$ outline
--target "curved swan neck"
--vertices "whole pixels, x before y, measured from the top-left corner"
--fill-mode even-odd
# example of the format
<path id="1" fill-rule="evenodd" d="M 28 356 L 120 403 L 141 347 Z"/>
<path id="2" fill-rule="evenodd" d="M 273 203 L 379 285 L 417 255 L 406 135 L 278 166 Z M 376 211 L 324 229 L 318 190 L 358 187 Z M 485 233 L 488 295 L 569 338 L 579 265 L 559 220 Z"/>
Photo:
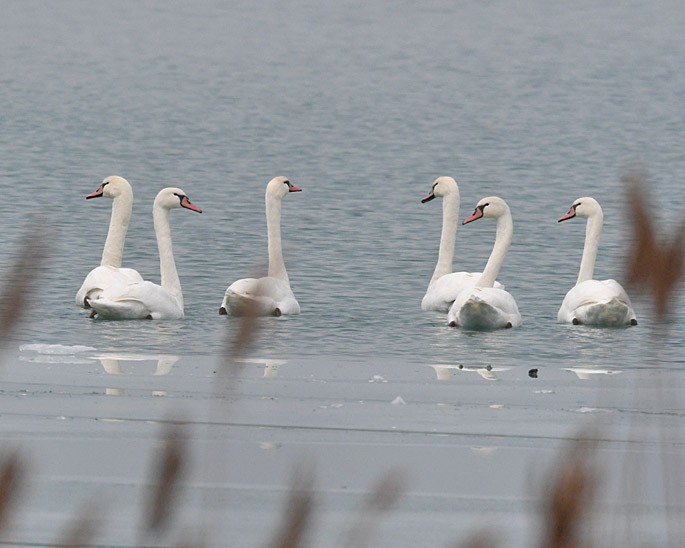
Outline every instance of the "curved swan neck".
<path id="1" fill-rule="evenodd" d="M 600 239 L 603 223 L 603 214 L 600 210 L 594 212 L 587 220 L 585 241 L 578 278 L 576 284 L 582 283 L 587 280 L 593 279 L 594 274 L 594 270 Z"/>
<path id="2" fill-rule="evenodd" d="M 460 205 L 460 198 L 458 192 L 448 194 L 443 197 L 443 217 L 441 237 L 437 263 L 429 285 L 441 277 L 453 271 L 453 260 L 454 250 Z"/>
<path id="3" fill-rule="evenodd" d="M 289 284 L 289 278 L 285 266 L 282 252 L 281 233 L 281 198 L 271 195 L 267 192 L 265 200 L 266 206 L 267 233 L 268 241 L 268 276 L 278 278 L 283 280 Z"/>
<path id="4" fill-rule="evenodd" d="M 183 308 L 183 298 L 180 281 L 176 267 L 173 252 L 170 226 L 169 221 L 169 209 L 163 207 L 155 202 L 153 209 L 153 214 L 154 228 L 157 240 L 160 260 L 161 286 L 174 296 L 177 300 L 181 308 Z"/>
<path id="5" fill-rule="evenodd" d="M 113 199 L 110 223 L 102 255 L 101 265 L 106 266 L 121 267 L 124 245 L 127 231 L 131 215 L 133 198 L 132 193 L 129 187 Z"/>
<path id="6" fill-rule="evenodd" d="M 513 220 L 509 211 L 497 218 L 497 225 L 495 241 L 492 251 L 486 265 L 480 278 L 476 284 L 476 287 L 493 287 L 502 265 L 507 252 L 511 244 L 513 235 Z"/>

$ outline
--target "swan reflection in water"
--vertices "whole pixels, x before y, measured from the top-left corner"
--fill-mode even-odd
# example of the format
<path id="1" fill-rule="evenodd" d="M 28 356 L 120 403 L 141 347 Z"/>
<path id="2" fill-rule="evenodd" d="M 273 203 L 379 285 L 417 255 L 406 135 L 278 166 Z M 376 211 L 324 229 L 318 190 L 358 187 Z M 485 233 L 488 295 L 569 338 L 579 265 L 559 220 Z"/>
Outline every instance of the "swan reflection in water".
<path id="1" fill-rule="evenodd" d="M 263 378 L 272 379 L 277 377 L 281 366 L 286 364 L 288 360 L 264 358 L 246 358 L 238 360 L 240 363 L 263 364 L 264 366 Z"/>
<path id="2" fill-rule="evenodd" d="M 513 369 L 510 367 L 494 367 L 490 365 L 480 366 L 470 366 L 447 364 L 435 364 L 428 366 L 434 369 L 438 380 L 449 380 L 452 376 L 452 371 L 466 372 L 467 373 L 472 372 L 476 373 L 486 380 L 498 380 L 496 373 Z"/>
<path id="3" fill-rule="evenodd" d="M 624 371 L 613 369 L 597 369 L 589 367 L 573 367 L 571 368 L 565 368 L 562 370 L 574 373 L 579 379 L 584 380 L 588 380 L 596 377 L 600 375 L 609 376 L 622 373 Z"/>
<path id="4" fill-rule="evenodd" d="M 128 362 L 157 361 L 155 368 L 152 374 L 154 376 L 160 376 L 167 375 L 171 370 L 174 365 L 181 357 L 173 355 L 136 355 L 114 354 L 105 354 L 92 357 L 99 360 L 106 373 L 110 375 L 121 375 L 125 374 L 120 362 Z M 118 396 L 125 395 L 125 389 L 121 388 L 105 388 L 106 395 Z M 152 396 L 166 396 L 168 391 L 162 390 L 151 390 Z"/>

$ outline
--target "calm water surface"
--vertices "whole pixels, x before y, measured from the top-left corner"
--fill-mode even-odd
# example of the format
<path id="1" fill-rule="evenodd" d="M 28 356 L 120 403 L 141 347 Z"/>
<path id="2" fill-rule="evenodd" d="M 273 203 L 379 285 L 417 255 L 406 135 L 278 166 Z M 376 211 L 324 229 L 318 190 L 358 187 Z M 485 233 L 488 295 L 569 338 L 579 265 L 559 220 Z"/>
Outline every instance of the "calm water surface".
<path id="1" fill-rule="evenodd" d="M 655 326 L 649 303 L 633 293 L 639 327 L 608 330 L 556 325 L 557 307 L 577 277 L 585 229 L 583 221 L 556 222 L 576 197 L 592 195 L 603 205 L 606 219 L 595 277 L 622 279 L 631 239 L 621 175 L 637 164 L 649 174 L 656 229 L 665 234 L 685 215 L 685 66 L 685 11 L 679 1 L 581 2 L 408 2 L 222 1 L 0 2 L 0 281 L 6 278 L 28 225 L 40 225 L 52 250 L 21 328 L 8 347 L 19 359 L 6 361 L 0 381 L 2 445 L 21 446 L 33 463 L 26 503 L 11 538 L 39 547 L 54 541 L 88 500 L 107 500 L 102 543 L 136 547 L 151 457 L 159 453 L 159 421 L 185 411 L 195 460 L 184 487 L 186 496 L 177 525 L 205 523 L 201 538 L 240 538 L 240 546 L 264 546 L 280 519 L 293 465 L 311 457 L 319 471 L 314 546 L 344 545 L 336 535 L 363 506 L 363 494 L 389 469 L 403 470 L 409 487 L 398 507 L 373 526 L 380 546 L 451 546 L 474 526 L 488 527 L 509 546 L 530 546 L 540 529 L 532 509 L 556 450 L 584 418 L 610 417 L 618 427 L 604 432 L 603 505 L 627 516 L 625 531 L 635 545 L 665 545 L 661 518 L 674 516 L 670 499 L 659 491 L 674 457 L 682 457 L 684 314 L 678 305 L 668 331 Z M 499 278 L 517 300 L 525 323 L 518 329 L 476 334 L 449 328 L 444 315 L 422 313 L 419 306 L 437 259 L 442 203 L 420 204 L 438 175 L 452 175 L 460 182 L 464 219 L 482 196 L 505 197 L 514 214 L 515 238 Z M 160 268 L 150 214 L 154 196 L 164 186 L 181 186 L 204 213 L 172 212 L 175 257 L 185 295 L 186 317 L 183 321 L 93 322 L 72 301 L 87 272 L 99 263 L 111 212 L 110 201 L 83 199 L 112 173 L 128 178 L 136 196 L 123 262 L 157 282 Z M 258 345 L 237 386 L 219 383 L 217 359 L 240 322 L 217 314 L 228 283 L 263 271 L 267 255 L 263 189 L 272 177 L 283 174 L 305 190 L 283 200 L 284 257 L 302 315 L 260 320 Z M 486 220 L 458 228 L 455 270 L 482 270 L 494 242 L 495 224 Z M 65 345 L 67 356 L 46 356 L 56 345 Z"/>
<path id="2" fill-rule="evenodd" d="M 283 219 L 286 264 L 303 313 L 297 317 L 261 321 L 261 353 L 274 357 L 346 355 L 369 361 L 382 354 L 406 361 L 492 362 L 544 367 L 548 363 L 594 364 L 614 360 L 636 367 L 651 324 L 650 307 L 636 298 L 639 329 L 595 330 L 555 325 L 557 307 L 577 276 L 584 234 L 583 222 L 555 223 L 577 196 L 592 195 L 603 204 L 606 222 L 595 276 L 621 278 L 629 239 L 620 174 L 637 163 L 651 174 L 657 223 L 666 231 L 685 210 L 681 176 L 685 171 L 685 70 L 685 14 L 677 2 L 633 2 L 621 7 L 585 2 L 563 7 L 533 0 L 515 8 L 506 2 L 457 6 L 438 0 L 419 4 L 343 2 L 333 7 L 314 2 L 207 2 L 198 7 L 183 2 L 3 3 L 0 27 L 2 142 L 0 274 L 8 271 L 22 232 L 30 222 L 43 225 L 53 253 L 41 270 L 41 286 L 15 343 L 86 345 L 102 350 L 215 355 L 238 323 L 216 314 L 228 283 L 263 270 L 266 256 L 263 192 L 268 179 L 282 173 L 305 190 L 284 200 Z M 463 218 L 481 197 L 496 194 L 508 200 L 514 215 L 515 240 L 499 277 L 518 301 L 525 325 L 508 332 L 474 334 L 448 328 L 442 315 L 421 313 L 419 305 L 436 260 L 441 218 L 441 202 L 420 203 L 436 176 L 450 174 L 461 183 Z M 180 186 L 204 211 L 203 216 L 173 213 L 174 250 L 186 301 L 186 319 L 176 322 L 91 322 L 72 302 L 86 272 L 98 264 L 109 220 L 111 201 L 83 199 L 110 173 L 130 179 L 136 199 L 123 262 L 158 282 L 159 267 L 150 211 L 154 195 L 164 186 Z M 454 269 L 481 270 L 493 244 L 495 224 L 486 221 L 459 228 Z M 680 361 L 684 315 L 677 310 L 674 329 L 663 345 L 666 360 Z"/>

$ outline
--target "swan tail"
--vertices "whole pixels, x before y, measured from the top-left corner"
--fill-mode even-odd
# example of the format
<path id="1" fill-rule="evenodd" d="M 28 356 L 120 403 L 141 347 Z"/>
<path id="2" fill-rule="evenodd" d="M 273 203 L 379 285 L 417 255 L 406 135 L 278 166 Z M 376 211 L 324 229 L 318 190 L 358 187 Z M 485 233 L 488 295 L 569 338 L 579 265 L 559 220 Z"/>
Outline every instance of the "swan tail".
<path id="1" fill-rule="evenodd" d="M 228 315 L 240 317 L 250 314 L 261 316 L 278 315 L 278 308 L 276 303 L 271 299 L 257 295 L 247 295 L 228 290 L 225 295 L 220 311 L 224 311 Z"/>
<path id="2" fill-rule="evenodd" d="M 574 316 L 575 323 L 607 327 L 617 327 L 629 325 L 636 325 L 636 320 L 635 315 L 631 307 L 625 302 L 617 298 L 613 298 L 609 302 L 603 303 L 596 303 L 577 310 Z"/>
<path id="3" fill-rule="evenodd" d="M 455 318 L 449 322 L 469 330 L 475 330 L 482 331 L 517 326 L 518 322 L 514 321 L 504 312 L 481 299 L 472 297 L 465 302 L 459 310 Z"/>

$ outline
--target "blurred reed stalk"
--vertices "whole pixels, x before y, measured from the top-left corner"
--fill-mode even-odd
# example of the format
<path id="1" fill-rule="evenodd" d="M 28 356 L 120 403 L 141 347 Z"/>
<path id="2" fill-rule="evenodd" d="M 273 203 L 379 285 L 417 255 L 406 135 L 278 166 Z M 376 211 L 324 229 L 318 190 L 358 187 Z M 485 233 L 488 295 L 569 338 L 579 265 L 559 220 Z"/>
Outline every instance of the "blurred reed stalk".
<path id="1" fill-rule="evenodd" d="M 394 471 L 384 474 L 362 503 L 352 524 L 346 534 L 343 546 L 351 548 L 370 546 L 370 542 L 372 530 L 380 521 L 383 515 L 391 511 L 401 498 L 405 490 L 405 481 L 399 472 Z"/>
<path id="2" fill-rule="evenodd" d="M 49 241 L 41 231 L 34 227 L 25 232 L 18 249 L 18 254 L 6 279 L 0 297 L 0 350 L 4 349 L 13 333 L 19 325 L 24 311 L 28 305 L 28 299 L 34 287 L 42 265 L 48 254 Z M 5 533 L 9 528 L 11 513 L 16 504 L 26 474 L 24 460 L 18 451 L 12 451 L 0 458 L 0 533 Z"/>
<path id="3" fill-rule="evenodd" d="M 592 513 L 598 477 L 590 462 L 590 457 L 597 444 L 592 439 L 581 435 L 569 441 L 569 447 L 563 453 L 563 457 L 548 480 L 547 497 L 542 499 L 543 533 L 539 548 L 589 548 L 590 543 L 586 538 L 588 531 L 588 518 Z"/>
<path id="4" fill-rule="evenodd" d="M 25 470 L 22 458 L 18 452 L 12 452 L 5 455 L 0 458 L 0 533 L 4 533 L 9 529 L 11 514 L 16 504 L 20 490 L 24 482 Z"/>
<path id="5" fill-rule="evenodd" d="M 314 474 L 311 466 L 301 465 L 296 470 L 293 476 L 285 506 L 282 514 L 281 523 L 269 544 L 273 548 L 301 548 L 306 546 L 306 534 L 311 525 L 314 507 Z"/>
<path id="6" fill-rule="evenodd" d="M 0 300 L 0 349 L 4 348 L 13 331 L 18 327 L 24 311 L 28 305 L 29 298 L 35 287 L 38 275 L 44 262 L 48 255 L 49 246 L 52 241 L 43 231 L 36 228 L 30 228 L 25 232 L 20 243 L 17 256 L 11 269 L 5 281 Z"/>
<path id="7" fill-rule="evenodd" d="M 76 515 L 67 525 L 56 546 L 74 548 L 88 546 L 92 546 L 101 527 L 105 513 L 100 504 L 96 501 L 89 501 Z"/>
<path id="8" fill-rule="evenodd" d="M 680 305 L 681 299 L 675 298 L 685 270 L 685 219 L 676 224 L 671 234 L 659 234 L 655 221 L 659 221 L 668 226 L 647 195 L 649 180 L 646 173 L 633 169 L 622 178 L 627 186 L 635 243 L 628 261 L 627 276 L 629 284 L 636 290 L 649 296 L 653 304 L 656 322 L 650 333 L 649 345 L 645 350 L 644 361 L 652 367 L 660 390 L 658 411 L 667 415 L 683 413 L 680 398 L 668 389 L 670 372 L 663 366 L 668 362 L 661 358 L 664 346 L 671 342 L 671 305 Z M 681 546 L 685 529 L 682 522 L 683 504 L 683 459 L 677 452 L 668 449 L 676 440 L 672 439 L 661 416 L 657 415 L 654 430 L 661 445 L 661 469 L 666 510 L 667 535 L 671 546 Z M 633 463 L 632 469 L 639 469 L 637 474 L 633 474 L 631 479 L 634 483 L 647 481 L 644 463 Z M 638 386 L 634 394 L 637 400 L 640 396 L 640 391 Z M 648 406 L 656 402 L 645 402 Z M 681 433 L 677 438 L 684 439 Z"/>
<path id="9" fill-rule="evenodd" d="M 161 536 L 173 522 L 173 518 L 176 511 L 178 495 L 181 487 L 181 481 L 186 468 L 187 456 L 187 444 L 184 434 L 184 423 L 177 421 L 170 422 L 165 425 L 166 432 L 162 437 L 162 449 L 152 467 L 152 474 L 154 478 L 149 495 L 149 499 L 146 505 L 147 513 L 144 517 L 143 530 L 148 535 Z"/>
<path id="10" fill-rule="evenodd" d="M 645 193 L 649 182 L 646 174 L 636 170 L 631 170 L 622 179 L 627 186 L 629 209 L 632 228 L 634 236 L 634 245 L 630 247 L 627 270 L 627 282 L 637 290 L 650 296 L 654 306 L 657 322 L 662 324 L 668 319 L 672 297 L 683 277 L 685 240 L 685 220 L 681 221 L 672 234 L 659 239 L 652 218 L 662 219 Z"/>

